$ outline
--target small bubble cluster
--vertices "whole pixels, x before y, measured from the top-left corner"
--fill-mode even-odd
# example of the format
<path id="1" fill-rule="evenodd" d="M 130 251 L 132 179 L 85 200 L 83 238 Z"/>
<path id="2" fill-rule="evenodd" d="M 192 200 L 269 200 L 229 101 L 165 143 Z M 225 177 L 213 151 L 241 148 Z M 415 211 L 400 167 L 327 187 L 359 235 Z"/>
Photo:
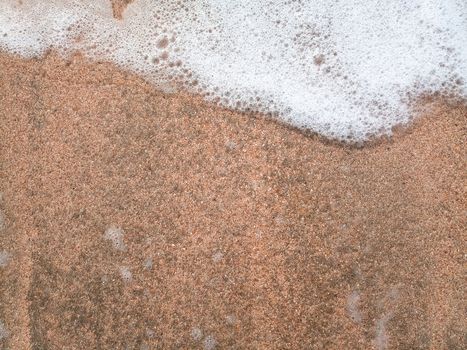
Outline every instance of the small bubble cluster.
<path id="1" fill-rule="evenodd" d="M 0 231 L 5 229 L 6 228 L 5 217 L 2 211 L 0 209 Z"/>
<path id="2" fill-rule="evenodd" d="M 354 291 L 348 296 L 347 301 L 347 310 L 351 318 L 354 322 L 359 323 L 362 321 L 362 317 L 361 313 L 359 309 L 360 298 L 360 294 L 356 291 Z"/>
<path id="3" fill-rule="evenodd" d="M 146 270 L 151 270 L 153 267 L 153 260 L 152 258 L 148 258 L 144 260 L 143 265 Z"/>
<path id="4" fill-rule="evenodd" d="M 0 268 L 3 268 L 7 266 L 11 258 L 11 254 L 6 251 L 2 250 L 4 251 L 0 251 Z"/>
<path id="5" fill-rule="evenodd" d="M 207 100 L 233 109 L 265 113 L 297 127 L 313 131 L 330 138 L 359 142 L 375 135 L 390 134 L 393 126 L 411 121 L 411 102 L 420 95 L 438 93 L 466 100 L 467 62 L 467 3 L 463 0 L 355 0 L 351 1 L 307 0 L 299 1 L 189 0 L 183 1 L 161 0 L 140 0 L 130 3 L 122 18 L 115 20 L 109 0 L 30 1 L 2 0 L 0 4 L 0 48 L 27 57 L 42 55 L 50 48 L 66 55 L 78 49 L 91 59 L 106 60 L 141 75 L 166 92 L 185 90 L 202 95 Z"/>
<path id="6" fill-rule="evenodd" d="M 120 266 L 119 269 L 120 275 L 122 279 L 125 283 L 129 283 L 132 282 L 133 278 L 131 271 L 128 266 Z"/>
<path id="7" fill-rule="evenodd" d="M 208 335 L 204 340 L 203 344 L 203 348 L 206 350 L 213 350 L 215 349 L 217 345 L 217 341 L 215 339 L 212 335 Z"/>
<path id="8" fill-rule="evenodd" d="M 224 255 L 221 251 L 219 251 L 215 252 L 212 256 L 212 261 L 216 263 L 220 262 L 223 259 Z"/>
<path id="9" fill-rule="evenodd" d="M 9 335 L 9 333 L 6 327 L 3 322 L 3 321 L 0 320 L 0 340 L 6 339 Z"/>
<path id="10" fill-rule="evenodd" d="M 210 334 L 206 335 L 203 340 L 203 331 L 198 327 L 193 327 L 191 330 L 190 335 L 192 340 L 196 342 L 200 342 L 202 339 L 203 349 L 206 350 L 214 350 L 217 346 L 217 342 L 214 336 Z"/>
<path id="11" fill-rule="evenodd" d="M 200 341 L 202 338 L 203 334 L 202 330 L 198 327 L 193 327 L 191 331 L 191 338 L 195 341 Z"/>
<path id="12" fill-rule="evenodd" d="M 122 229 L 118 227 L 112 226 L 107 229 L 106 230 L 104 234 L 104 238 L 112 243 L 112 245 L 116 250 L 121 251 L 126 251 L 126 246 L 123 239 L 124 233 L 123 229 Z"/>

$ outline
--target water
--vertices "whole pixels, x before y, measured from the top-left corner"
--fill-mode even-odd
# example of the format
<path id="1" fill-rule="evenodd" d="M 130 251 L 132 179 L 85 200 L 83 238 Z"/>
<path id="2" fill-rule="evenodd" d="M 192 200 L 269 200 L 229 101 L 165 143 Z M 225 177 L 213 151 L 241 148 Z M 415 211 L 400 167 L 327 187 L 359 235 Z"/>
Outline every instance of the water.
<path id="1" fill-rule="evenodd" d="M 126 10 L 122 20 L 113 19 L 110 2 L 105 0 L 19 1 L 3 0 L 0 5 L 0 48 L 27 57 L 42 55 L 50 47 L 65 55 L 79 49 L 91 59 L 107 60 L 144 77 L 161 88 L 169 91 L 186 90 L 203 95 L 206 99 L 234 109 L 270 113 L 285 122 L 340 140 L 360 141 L 376 135 L 390 134 L 393 126 L 409 122 L 411 118 L 410 98 L 426 93 L 449 92 L 467 99 L 467 3 L 463 0 L 364 0 L 305 0 L 301 1 L 257 0 L 202 0 L 168 1 L 135 0 Z"/>

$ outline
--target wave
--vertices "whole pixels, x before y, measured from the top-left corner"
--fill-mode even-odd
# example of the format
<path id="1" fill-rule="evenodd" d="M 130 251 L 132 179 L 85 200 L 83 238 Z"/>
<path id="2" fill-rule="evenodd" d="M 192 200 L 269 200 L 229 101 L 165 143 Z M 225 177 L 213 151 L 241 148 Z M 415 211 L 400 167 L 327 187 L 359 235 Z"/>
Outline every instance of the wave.
<path id="1" fill-rule="evenodd" d="M 129 4 L 121 19 L 114 18 L 110 0 L 68 0 L 31 1 L 3 0 L 0 5 L 0 48 L 27 57 L 41 56 L 51 48 L 67 55 L 78 50 L 91 59 L 110 61 L 145 78 L 163 89 L 171 91 L 185 90 L 202 95 L 208 100 L 233 109 L 268 113 L 285 122 L 339 140 L 361 141 L 377 135 L 389 134 L 395 125 L 407 123 L 411 118 L 411 97 L 434 92 L 451 93 L 466 99 L 467 57 L 467 3 L 462 0 L 384 0 L 333 0 L 256 0 L 208 0 L 162 1 L 136 0 Z"/>

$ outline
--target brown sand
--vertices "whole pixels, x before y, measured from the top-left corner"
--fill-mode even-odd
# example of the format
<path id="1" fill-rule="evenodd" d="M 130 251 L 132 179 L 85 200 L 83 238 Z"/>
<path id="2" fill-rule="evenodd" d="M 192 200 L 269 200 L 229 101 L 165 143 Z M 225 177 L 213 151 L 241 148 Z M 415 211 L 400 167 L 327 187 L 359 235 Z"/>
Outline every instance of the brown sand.
<path id="1" fill-rule="evenodd" d="M 394 137 L 359 149 L 327 143 L 262 118 L 255 118 L 213 107 L 192 96 L 160 94 L 147 83 L 108 64 L 90 64 L 78 56 L 67 62 L 52 55 L 40 60 L 23 60 L 0 54 L 0 206 L 4 224 L 0 236 L 0 252 L 10 254 L 0 272 L 0 349 L 277 349 L 465 349 L 467 336 L 465 315 L 466 209 L 466 106 L 439 103 L 410 128 Z M 123 229 L 123 241 L 115 246 L 105 238 L 105 231 L 112 226 Z"/>
<path id="2" fill-rule="evenodd" d="M 124 15 L 125 10 L 128 5 L 129 4 L 135 0 L 111 0 L 113 15 L 116 19 L 122 19 Z"/>

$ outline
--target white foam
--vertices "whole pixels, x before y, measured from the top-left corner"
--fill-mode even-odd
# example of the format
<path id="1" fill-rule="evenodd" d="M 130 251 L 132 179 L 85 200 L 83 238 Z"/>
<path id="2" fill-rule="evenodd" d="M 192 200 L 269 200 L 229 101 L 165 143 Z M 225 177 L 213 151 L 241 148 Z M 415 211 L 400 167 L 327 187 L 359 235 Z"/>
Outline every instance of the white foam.
<path id="1" fill-rule="evenodd" d="M 124 240 L 124 233 L 123 229 L 113 226 L 109 226 L 104 233 L 104 239 L 105 239 L 111 242 L 114 248 L 115 249 L 121 251 L 126 251 L 126 246 Z"/>
<path id="2" fill-rule="evenodd" d="M 213 336 L 212 335 L 208 335 L 204 340 L 203 348 L 206 350 L 213 350 L 216 348 L 217 342 Z"/>
<path id="3" fill-rule="evenodd" d="M 0 5 L 0 48 L 30 57 L 43 54 L 49 47 L 64 53 L 79 49 L 91 58 L 111 61 L 143 76 L 160 87 L 170 90 L 187 89 L 232 108 L 272 113 L 290 124 L 317 132 L 327 137 L 358 141 L 373 135 L 389 134 L 394 125 L 410 121 L 410 109 L 407 103 L 407 92 L 414 96 L 447 89 L 466 99 L 467 61 L 467 3 L 463 0 L 318 0 L 288 1 L 206 0 L 166 1 L 136 0 L 128 6 L 122 20 L 113 19 L 109 0 L 75 0 L 23 1 L 23 6 L 12 0 L 3 0 Z"/>
<path id="4" fill-rule="evenodd" d="M 6 222 L 5 217 L 2 211 L 0 209 L 0 231 L 4 230 L 6 226 L 5 222 L 5 220 Z"/>
<path id="5" fill-rule="evenodd" d="M 9 332 L 3 322 L 3 321 L 0 320 L 0 341 L 8 337 L 9 336 Z"/>
<path id="6" fill-rule="evenodd" d="M 126 266 L 121 266 L 120 265 L 119 270 L 121 277 L 125 283 L 129 283 L 132 282 L 133 277 L 130 268 Z"/>
<path id="7" fill-rule="evenodd" d="M 354 291 L 348 296 L 347 301 L 347 310 L 352 320 L 357 323 L 361 323 L 362 319 L 362 316 L 360 310 L 359 311 L 360 296 L 359 292 L 355 291 Z"/>
<path id="8" fill-rule="evenodd" d="M 0 252 L 0 268 L 2 268 L 6 267 L 9 263 L 11 258 L 11 254 L 4 250 L 3 250 L 1 251 Z"/>
<path id="9" fill-rule="evenodd" d="M 224 255 L 222 252 L 218 251 L 216 252 L 212 255 L 212 258 L 213 262 L 217 263 L 221 261 L 223 259 Z"/>
<path id="10" fill-rule="evenodd" d="M 153 259 L 150 257 L 144 260 L 143 265 L 145 269 L 150 270 L 153 268 Z"/>
<path id="11" fill-rule="evenodd" d="M 191 331 L 191 336 L 194 341 L 200 341 L 202 338 L 203 334 L 202 330 L 198 327 L 193 327 Z"/>

